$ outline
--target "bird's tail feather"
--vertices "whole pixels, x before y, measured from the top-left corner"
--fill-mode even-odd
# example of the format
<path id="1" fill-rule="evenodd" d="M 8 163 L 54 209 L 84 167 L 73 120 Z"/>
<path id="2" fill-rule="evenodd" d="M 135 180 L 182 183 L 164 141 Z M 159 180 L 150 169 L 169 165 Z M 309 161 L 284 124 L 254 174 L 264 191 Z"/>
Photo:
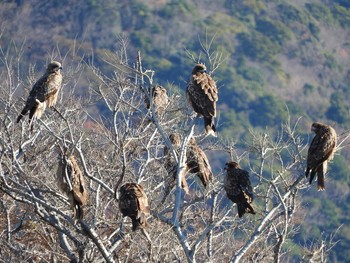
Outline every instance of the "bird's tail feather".
<path id="1" fill-rule="evenodd" d="M 325 162 L 324 161 L 323 165 L 320 166 L 317 170 L 317 179 L 318 191 L 324 191 L 325 189 L 325 179 L 324 175 L 326 170 L 327 170 L 327 163 Z"/>
<path id="2" fill-rule="evenodd" d="M 132 219 L 132 230 L 135 231 L 140 228 L 144 228 L 148 227 L 148 224 L 146 216 L 144 213 L 141 213 L 140 217 L 138 218 L 134 217 L 130 219 Z"/>
<path id="3" fill-rule="evenodd" d="M 21 112 L 19 116 L 17 118 L 16 122 L 19 123 L 21 119 L 25 116 L 28 111 L 25 107 Z"/>
<path id="4" fill-rule="evenodd" d="M 79 221 L 83 219 L 84 214 L 82 206 L 76 203 L 75 204 L 73 208 L 73 212 L 74 222 L 75 224 Z"/>
<path id="5" fill-rule="evenodd" d="M 256 214 L 254 210 L 251 205 L 247 202 L 243 202 L 241 203 L 237 203 L 237 206 L 238 214 L 240 218 L 246 213 Z"/>
<path id="6" fill-rule="evenodd" d="M 215 137 L 216 137 L 216 128 L 214 124 L 214 117 L 212 117 L 208 118 L 204 117 L 204 124 L 206 132 L 206 134 L 211 135 Z"/>
<path id="7" fill-rule="evenodd" d="M 308 166 L 305 172 L 305 177 L 308 178 L 310 170 L 310 169 Z"/>
<path id="8" fill-rule="evenodd" d="M 130 219 L 132 219 L 132 231 L 136 231 L 138 229 L 140 225 L 139 220 L 134 217 Z"/>
<path id="9" fill-rule="evenodd" d="M 80 220 L 82 220 L 84 216 L 84 214 L 83 207 L 81 205 L 77 205 L 77 218 Z"/>
<path id="10" fill-rule="evenodd" d="M 21 119 L 22 119 L 24 115 L 22 115 L 22 112 L 17 118 L 16 123 L 19 123 Z"/>
<path id="11" fill-rule="evenodd" d="M 311 170 L 310 179 L 309 180 L 309 184 L 312 184 L 314 178 L 316 174 L 316 171 L 315 170 Z"/>
<path id="12" fill-rule="evenodd" d="M 208 172 L 204 171 L 199 171 L 197 174 L 197 175 L 204 187 L 204 188 L 208 188 L 207 187 L 209 184 L 211 180 L 211 172 L 209 175 Z"/>
<path id="13" fill-rule="evenodd" d="M 318 174 L 318 180 L 317 178 L 318 182 L 318 191 L 323 191 L 325 190 L 325 186 L 324 175 L 322 174 Z"/>
<path id="14" fill-rule="evenodd" d="M 181 186 L 186 194 L 189 194 L 189 188 L 187 183 L 186 178 L 183 177 L 182 179 Z"/>

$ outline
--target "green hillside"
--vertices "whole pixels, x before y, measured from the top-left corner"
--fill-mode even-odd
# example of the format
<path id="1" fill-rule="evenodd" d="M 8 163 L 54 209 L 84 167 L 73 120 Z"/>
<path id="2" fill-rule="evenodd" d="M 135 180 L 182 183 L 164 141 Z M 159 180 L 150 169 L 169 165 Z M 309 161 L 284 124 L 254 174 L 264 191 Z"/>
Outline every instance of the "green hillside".
<path id="1" fill-rule="evenodd" d="M 245 140 L 247 131 L 252 128 L 259 131 L 274 130 L 276 135 L 282 123 L 290 118 L 294 121 L 301 117 L 299 128 L 305 141 L 311 138 L 310 126 L 312 122 L 319 121 L 332 125 L 340 135 L 350 129 L 350 2 L 345 0 L 328 1 L 324 0 L 302 1 L 272 0 L 260 1 L 256 0 L 240 1 L 220 0 L 216 1 L 166 0 L 75 1 L 71 0 L 42 2 L 38 0 L 19 1 L 0 1 L 1 32 L 0 45 L 2 54 L 21 51 L 23 65 L 18 73 L 23 80 L 35 64 L 35 71 L 43 68 L 53 56 L 59 57 L 74 50 L 76 60 L 93 61 L 103 72 L 112 72 L 114 68 L 103 61 L 113 58 L 120 45 L 120 41 L 126 41 L 128 59 L 135 60 L 139 49 L 143 57 L 143 67 L 155 70 L 154 81 L 168 87 L 176 93 L 184 93 L 187 81 L 196 60 L 206 63 L 219 88 L 218 121 L 219 140 L 225 141 L 232 140 L 236 141 Z M 313 188 L 303 194 L 303 220 L 297 234 L 289 244 L 292 250 L 294 244 L 302 244 L 317 241 L 320 237 L 331 236 L 340 227 L 333 240 L 340 240 L 331 251 L 329 262 L 348 262 L 350 258 L 350 152 L 347 144 L 330 165 L 326 191 L 320 194 Z M 87 71 L 77 82 L 77 95 L 82 96 L 91 77 Z M 91 113 L 106 112 L 105 108 L 91 106 Z M 218 165 L 214 163 L 213 168 L 219 170 L 224 160 Z M 0 70 L 4 69 L 5 62 L 0 60 Z"/>

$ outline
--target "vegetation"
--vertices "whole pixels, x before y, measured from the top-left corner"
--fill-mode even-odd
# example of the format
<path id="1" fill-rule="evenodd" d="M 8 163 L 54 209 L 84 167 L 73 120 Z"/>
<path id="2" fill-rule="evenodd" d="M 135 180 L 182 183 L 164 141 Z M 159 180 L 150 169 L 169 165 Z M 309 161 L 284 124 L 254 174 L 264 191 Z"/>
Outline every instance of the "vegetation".
<path id="1" fill-rule="evenodd" d="M 217 1 L 213 2 L 185 0 L 177 1 L 133 0 L 111 1 L 88 1 L 81 3 L 69 0 L 61 2 L 52 1 L 45 4 L 35 0 L 30 2 L 22 1 L 1 1 L 0 73 L 2 122 L 1 159 L 18 179 L 24 193 L 33 185 L 22 185 L 23 173 L 38 177 L 37 183 L 53 173 L 57 152 L 46 149 L 47 145 L 61 144 L 84 149 L 80 161 L 87 160 L 86 170 L 91 176 L 93 192 L 105 191 L 99 206 L 112 202 L 113 221 L 106 229 L 115 231 L 120 222 L 120 214 L 114 215 L 118 209 L 110 192 L 116 184 L 114 178 L 119 176 L 121 161 L 116 159 L 119 152 L 107 157 L 111 167 L 107 167 L 103 158 L 95 164 L 89 158 L 114 139 L 117 132 L 107 135 L 114 125 L 112 116 L 124 116 L 124 108 L 117 113 L 109 107 L 117 103 L 115 87 L 103 96 L 97 88 L 109 89 L 101 84 L 112 86 L 122 78 L 128 81 L 126 98 L 131 100 L 129 90 L 139 90 L 132 85 L 141 76 L 135 74 L 137 51 L 141 49 L 143 68 L 153 69 L 152 81 L 167 87 L 169 94 L 183 101 L 185 85 L 196 59 L 207 64 L 219 88 L 218 119 L 219 140 L 202 140 L 201 145 L 207 147 L 209 156 L 215 156 L 212 166 L 219 178 L 225 160 L 239 157 L 252 174 L 259 166 L 255 159 L 259 160 L 261 156 L 252 154 L 249 142 L 253 140 L 253 134 L 268 134 L 273 146 L 281 134 L 281 126 L 290 118 L 292 124 L 298 122 L 295 132 L 305 147 L 313 136 L 309 131 L 312 121 L 321 121 L 336 127 L 340 140 L 345 137 L 349 128 L 350 44 L 349 35 L 350 8 L 347 0 L 332 1 L 318 0 L 306 3 L 302 1 Z M 295 259 L 301 259 L 303 250 L 299 245 L 314 243 L 314 251 L 321 247 L 322 239 L 330 243 L 340 240 L 330 251 L 329 261 L 348 262 L 350 255 L 349 221 L 343 211 L 348 211 L 350 178 L 346 166 L 350 160 L 348 144 L 337 152 L 335 160 L 331 162 L 326 192 L 319 194 L 312 188 L 308 191 L 299 190 L 301 204 L 295 220 L 300 228 L 283 243 L 282 250 Z M 37 124 L 40 140 L 29 135 L 25 125 L 19 130 L 12 123 L 24 98 L 36 78 L 51 58 L 63 61 L 65 83 L 60 111 L 66 112 L 69 125 L 52 112 L 46 112 L 47 118 Z M 16 210 L 8 209 L 18 201 L 8 199 L 0 206 L 1 220 L 17 215 L 12 230 L 23 221 L 27 230 L 18 232 L 30 241 L 31 233 L 44 237 L 39 225 L 44 224 L 28 202 Z M 130 169 L 130 180 L 137 180 L 140 167 L 148 166 L 142 151 L 138 152 Z M 142 95 L 138 94 L 129 102 L 139 110 L 129 114 L 146 122 L 146 113 L 142 107 Z M 148 140 L 160 153 L 166 139 L 157 132 L 152 141 L 146 132 L 143 144 L 147 150 Z M 185 122 L 173 126 L 160 122 L 168 134 L 174 127 L 180 127 L 185 135 L 191 118 L 181 109 Z M 273 164 L 264 168 L 255 179 L 268 176 L 281 169 Z M 299 158 L 298 168 L 287 173 L 290 179 L 303 173 L 304 158 Z M 216 154 L 218 144 L 223 151 L 234 142 L 236 155 Z M 26 160 L 17 158 L 18 145 L 29 142 L 37 147 L 24 146 Z M 249 237 L 254 229 L 244 226 L 244 230 L 230 233 L 235 237 Z M 98 179 L 103 168 L 107 171 L 103 178 L 108 189 L 92 179 Z M 34 156 L 45 156 L 46 167 L 41 167 Z M 6 155 L 4 142 L 9 143 L 14 150 Z M 84 110 L 81 114 L 74 116 L 69 115 L 76 109 Z M 141 126 L 127 136 L 133 136 L 145 127 Z M 112 215 L 106 212 L 103 219 L 110 222 Z M 145 170 L 145 178 L 150 175 L 153 165 Z M 55 190 L 54 182 L 46 186 L 48 191 Z M 282 153 L 284 164 L 288 159 L 288 153 Z M 206 254 L 201 250 L 198 262 Z M 106 138 L 101 138 L 97 131 L 104 133 Z M 155 201 L 160 197 L 150 192 Z M 220 64 L 215 66 L 215 58 L 219 58 Z M 189 234 L 192 220 L 188 218 Z M 212 201 L 212 196 L 206 200 L 209 205 Z M 68 225 L 73 229 L 81 234 L 75 226 Z M 98 215 L 94 215 L 90 220 L 97 220 Z M 198 203 L 198 207 L 205 205 L 204 201 Z M 18 213 L 23 209 L 30 214 Z M 14 158 L 18 164 L 11 166 Z M 3 163 L 3 173 L 8 174 Z M 181 104 L 172 107 L 188 107 Z M 68 127 L 74 129 L 68 135 Z M 258 207 L 263 207 L 257 198 Z M 62 207 L 65 199 L 60 199 Z M 57 200 L 50 196 L 49 201 Z M 65 210 L 66 219 L 70 216 Z M 300 154 L 305 157 L 305 150 Z M 242 244 L 248 240 L 243 238 Z"/>
<path id="2" fill-rule="evenodd" d="M 108 262 L 145 260 L 149 262 L 196 261 L 248 261 L 252 258 L 259 261 L 278 262 L 295 258 L 309 258 L 317 261 L 320 250 L 323 256 L 328 255 L 334 244 L 333 240 L 322 239 L 322 245 L 300 247 L 300 252 L 289 256 L 289 245 L 285 242 L 294 237 L 297 225 L 294 221 L 301 211 L 300 197 L 310 186 L 304 181 L 304 153 L 307 145 L 296 131 L 298 124 L 281 118 L 276 119 L 282 126 L 279 135 L 251 130 L 246 136 L 247 141 L 237 145 L 206 137 L 201 123 L 197 128 L 182 94 L 170 94 L 170 101 L 164 112 L 156 112 L 153 102 L 147 111 L 145 99 L 152 102 L 149 87 L 153 86 L 154 71 L 143 67 L 140 54 L 135 62 L 136 68 L 126 63 L 128 56 L 111 58 L 105 62 L 116 69 L 113 75 L 104 72 L 92 63 L 86 65 L 82 60 L 74 61 L 71 52 L 64 54 L 69 69 L 55 112 L 47 109 L 43 118 L 36 121 L 35 129 L 32 133 L 26 120 L 17 125 L 14 121 L 24 102 L 13 97 L 24 81 L 14 77 L 21 62 L 21 57 L 3 56 L 7 71 L 2 80 L 1 98 L 1 156 L 0 171 L 1 237 L 3 241 L 0 245 L 2 256 L 5 260 L 33 261 Z M 240 219 L 235 208 L 226 196 L 223 185 L 223 171 L 217 171 L 210 185 L 205 189 L 195 176 L 186 175 L 190 189 L 189 194 L 184 194 L 181 188 L 181 174 L 185 166 L 187 142 L 194 135 L 202 148 L 222 155 L 215 161 L 236 160 L 249 169 L 254 185 L 256 215 L 246 215 Z M 124 220 L 118 208 L 119 189 L 126 182 L 136 182 L 142 184 L 148 197 L 151 208 L 151 216 L 148 227 L 132 233 L 130 220 Z M 83 206 L 84 216 L 75 222 L 67 194 L 58 182 L 65 176 L 59 166 L 60 159 L 69 158 L 71 154 L 75 155 L 84 174 L 88 191 L 88 204 Z M 175 189 L 168 189 L 169 175 L 164 165 L 166 157 L 163 153 L 165 146 L 172 151 L 177 164 L 177 180 Z M 256 125 L 273 125 L 278 123 L 266 123 L 273 109 L 282 107 L 275 98 L 267 96 L 260 99 L 267 112 Z M 74 98 L 79 81 L 79 75 L 87 71 L 91 74 L 86 98 L 81 99 Z M 176 130 L 182 137 L 181 149 L 176 153 L 167 136 Z M 92 116 L 87 108 L 100 102 L 106 111 Z M 332 201 L 328 200 L 323 215 L 330 218 Z M 52 59 L 60 58 L 60 52 L 54 52 Z M 213 59 L 213 65 L 221 63 Z"/>

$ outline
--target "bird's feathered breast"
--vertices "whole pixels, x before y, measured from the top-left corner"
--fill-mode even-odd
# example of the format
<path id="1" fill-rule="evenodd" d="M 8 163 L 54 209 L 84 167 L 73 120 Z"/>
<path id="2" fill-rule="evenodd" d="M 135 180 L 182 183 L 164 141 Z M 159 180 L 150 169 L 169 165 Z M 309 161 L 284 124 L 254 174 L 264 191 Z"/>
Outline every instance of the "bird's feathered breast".
<path id="1" fill-rule="evenodd" d="M 253 202 L 253 194 L 252 187 L 250 181 L 249 174 L 247 171 L 237 168 L 228 168 L 224 183 L 224 188 L 225 190 L 229 195 L 236 196 L 244 194 L 245 196 L 249 197 L 251 203 L 252 200 Z"/>
<path id="2" fill-rule="evenodd" d="M 193 77 L 189 82 L 187 86 L 187 95 L 190 102 L 192 106 L 196 112 L 201 114 L 206 117 L 216 117 L 216 102 L 218 99 L 218 91 L 214 80 L 210 76 L 205 73 L 199 72 L 191 76 Z"/>
<path id="3" fill-rule="evenodd" d="M 166 91 L 163 87 L 156 87 L 155 89 L 154 87 L 154 92 L 153 96 L 154 100 L 154 103 L 157 108 L 165 108 L 167 106 L 169 99 L 168 101 L 168 97 Z"/>
<path id="4" fill-rule="evenodd" d="M 205 187 L 207 186 L 213 175 L 212 173 L 210 164 L 208 159 L 205 153 L 196 143 L 193 138 L 192 138 L 189 143 L 186 156 L 187 154 L 187 159 L 186 163 L 187 167 L 186 169 L 191 173 L 195 173 L 200 179 Z"/>
<path id="5" fill-rule="evenodd" d="M 59 73 L 52 73 L 50 74 L 44 74 L 33 86 L 29 94 L 26 104 L 29 105 L 35 105 L 37 99 L 41 102 L 48 100 L 48 106 L 50 107 L 54 105 L 55 102 L 56 104 L 57 99 L 54 99 L 57 97 L 59 89 L 60 89 L 62 81 L 62 75 Z"/>
<path id="6" fill-rule="evenodd" d="M 308 162 L 312 167 L 315 162 L 315 165 L 323 162 L 329 159 L 334 153 L 337 142 L 337 137 L 336 133 L 333 128 L 329 127 L 324 127 L 324 128 L 317 131 L 315 136 L 313 139 L 308 151 Z"/>
<path id="7" fill-rule="evenodd" d="M 54 72 L 56 73 L 51 73 L 48 77 L 47 82 L 45 86 L 46 87 L 45 94 L 45 100 L 47 100 L 48 104 L 49 107 L 53 106 L 56 104 L 59 90 L 60 90 L 62 82 L 62 75 L 58 72 Z"/>
<path id="8" fill-rule="evenodd" d="M 148 199 L 141 185 L 134 183 L 126 183 L 121 187 L 120 192 L 119 205 L 120 209 L 124 216 L 135 216 L 138 218 L 140 217 L 140 213 L 148 214 L 150 213 L 150 209 L 148 203 Z"/>
<path id="9" fill-rule="evenodd" d="M 81 205 L 85 205 L 87 202 L 87 190 L 85 185 L 85 181 L 83 175 L 83 174 L 78 165 L 78 164 L 73 155 L 72 155 L 69 160 L 68 165 L 70 166 L 69 169 L 71 172 L 70 178 L 71 177 L 73 195 L 76 201 Z"/>
<path id="10" fill-rule="evenodd" d="M 125 192 L 120 194 L 119 206 L 122 212 L 125 216 L 130 214 L 132 210 L 133 211 L 137 211 L 138 207 L 137 203 L 137 199 L 135 195 L 133 193 L 129 192 Z"/>
<path id="11" fill-rule="evenodd" d="M 188 148 L 187 156 L 189 165 L 192 166 L 204 166 L 202 167 L 211 171 L 211 167 L 208 159 L 204 151 L 196 145 L 190 145 Z"/>
<path id="12" fill-rule="evenodd" d="M 197 88 L 202 90 L 206 96 L 210 101 L 215 102 L 218 100 L 218 93 L 215 81 L 207 74 L 205 73 L 198 73 L 194 75 L 192 75 L 194 84 Z"/>

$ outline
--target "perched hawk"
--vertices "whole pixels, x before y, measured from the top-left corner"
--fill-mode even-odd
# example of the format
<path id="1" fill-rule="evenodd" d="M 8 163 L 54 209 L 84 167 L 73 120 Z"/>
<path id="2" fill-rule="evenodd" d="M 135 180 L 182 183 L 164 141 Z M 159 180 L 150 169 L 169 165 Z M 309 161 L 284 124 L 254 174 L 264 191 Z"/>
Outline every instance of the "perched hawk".
<path id="1" fill-rule="evenodd" d="M 181 138 L 180 134 L 176 133 L 172 133 L 169 135 L 169 139 L 173 146 L 175 150 L 176 151 L 180 149 L 181 143 Z M 166 146 L 164 148 L 164 155 L 168 155 L 170 153 L 170 149 Z"/>
<path id="2" fill-rule="evenodd" d="M 334 156 L 334 152 L 336 147 L 337 141 L 337 135 L 335 131 L 332 127 L 316 122 L 312 124 L 311 129 L 316 134 L 312 141 L 308 151 L 307 162 L 307 168 L 305 173 L 306 177 L 308 177 L 311 169 L 310 181 L 309 179 L 310 185 L 317 173 L 318 190 L 321 191 L 325 190 L 324 176 L 327 171 L 327 164 L 328 160 L 332 160 Z"/>
<path id="3" fill-rule="evenodd" d="M 83 219 L 83 206 L 85 206 L 87 202 L 88 196 L 87 189 L 85 185 L 85 182 L 82 171 L 81 171 L 75 158 L 72 154 L 67 161 L 63 156 L 60 162 L 58 167 L 57 174 L 57 178 L 60 189 L 68 196 L 69 202 L 74 214 L 74 219 L 75 221 Z"/>
<path id="4" fill-rule="evenodd" d="M 237 204 L 237 208 L 239 217 L 241 217 L 246 213 L 256 214 L 254 210 L 250 204 L 253 200 L 253 193 L 251 183 L 249 178 L 249 174 L 247 171 L 240 169 L 239 164 L 233 161 L 228 161 L 225 166 L 226 174 L 224 182 L 224 188 L 227 194 L 227 197 L 233 202 Z"/>
<path id="5" fill-rule="evenodd" d="M 218 91 L 214 80 L 206 73 L 206 69 L 205 65 L 201 64 L 197 64 L 194 68 L 192 72 L 192 77 L 187 85 L 187 92 L 186 90 L 187 97 L 195 112 L 196 112 L 204 117 L 204 123 L 206 134 L 211 134 L 216 137 L 216 129 L 214 125 L 214 119 L 216 116 L 216 103 L 218 99 Z"/>
<path id="6" fill-rule="evenodd" d="M 193 136 L 189 142 L 187 150 L 186 172 L 189 172 L 197 175 L 201 181 L 205 189 L 213 177 L 210 164 L 206 155 L 202 149 L 200 149 L 195 140 Z"/>
<path id="7" fill-rule="evenodd" d="M 165 146 L 164 151 L 165 160 L 165 164 L 164 164 L 169 176 L 168 175 L 167 182 L 167 190 L 166 192 L 170 192 L 170 190 L 174 187 L 176 183 L 177 167 L 178 166 L 176 161 L 174 157 L 170 151 L 167 146 Z M 179 157 L 179 152 L 181 144 L 181 138 L 179 134 L 177 133 L 173 133 L 169 135 L 169 138 L 176 152 L 178 157 Z M 187 195 L 189 191 L 188 185 L 186 181 L 185 174 L 183 174 L 182 177 L 181 186 Z"/>
<path id="8" fill-rule="evenodd" d="M 119 207 L 123 216 L 123 217 L 127 216 L 131 218 L 132 222 L 132 230 L 134 231 L 139 228 L 143 228 L 148 226 L 147 217 L 150 213 L 150 209 L 148 204 L 148 200 L 142 186 L 136 183 L 125 183 L 120 189 L 119 203 Z"/>
<path id="9" fill-rule="evenodd" d="M 169 102 L 166 89 L 161 86 L 157 85 L 151 89 L 151 96 L 153 99 L 153 101 L 155 112 L 157 115 L 162 113 L 166 110 L 165 109 Z M 150 109 L 150 103 L 149 98 L 147 95 L 145 98 L 146 108 L 149 109 Z"/>
<path id="10" fill-rule="evenodd" d="M 21 119 L 22 117 L 26 115 L 29 110 L 29 117 L 31 128 L 33 128 L 33 122 L 36 118 L 40 118 L 45 110 L 47 106 L 51 107 L 55 105 L 57 100 L 59 91 L 61 87 L 62 79 L 61 71 L 62 67 L 60 63 L 56 61 L 52 61 L 48 66 L 44 75 L 35 83 L 30 92 L 25 105 L 22 111 L 17 119 L 17 124 Z"/>

